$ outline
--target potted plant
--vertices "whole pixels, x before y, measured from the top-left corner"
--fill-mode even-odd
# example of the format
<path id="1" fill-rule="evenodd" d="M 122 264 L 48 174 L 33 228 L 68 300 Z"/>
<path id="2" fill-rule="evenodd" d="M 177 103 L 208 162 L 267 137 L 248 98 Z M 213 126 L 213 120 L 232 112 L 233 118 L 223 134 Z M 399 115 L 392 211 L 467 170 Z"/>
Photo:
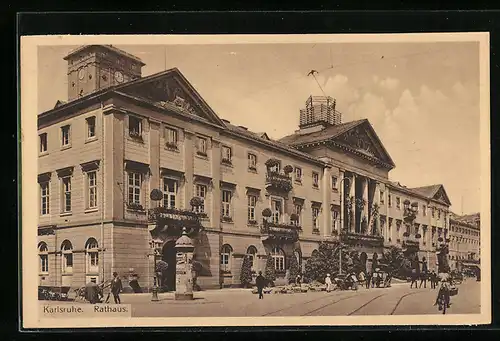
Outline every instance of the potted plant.
<path id="1" fill-rule="evenodd" d="M 190 205 L 194 208 L 203 205 L 203 198 L 199 197 L 192 197 L 190 201 Z"/>
<path id="2" fill-rule="evenodd" d="M 418 239 L 422 238 L 421 237 L 421 235 L 422 234 L 419 233 L 415 234 L 415 238 Z"/>
<path id="3" fill-rule="evenodd" d="M 281 162 L 275 158 L 271 158 L 269 159 L 265 162 L 265 165 L 269 168 L 276 166 Z"/>
<path id="4" fill-rule="evenodd" d="M 283 170 L 286 175 L 287 173 L 287 175 L 293 172 L 293 167 L 290 165 L 286 165 Z"/>
<path id="5" fill-rule="evenodd" d="M 272 212 L 270 208 L 265 208 L 262 212 L 262 216 L 265 216 L 263 217 L 268 218 L 272 216 Z"/>
<path id="6" fill-rule="evenodd" d="M 298 214 L 294 213 L 293 212 L 290 216 L 290 221 L 295 224 L 297 224 L 299 220 L 299 218 Z"/>

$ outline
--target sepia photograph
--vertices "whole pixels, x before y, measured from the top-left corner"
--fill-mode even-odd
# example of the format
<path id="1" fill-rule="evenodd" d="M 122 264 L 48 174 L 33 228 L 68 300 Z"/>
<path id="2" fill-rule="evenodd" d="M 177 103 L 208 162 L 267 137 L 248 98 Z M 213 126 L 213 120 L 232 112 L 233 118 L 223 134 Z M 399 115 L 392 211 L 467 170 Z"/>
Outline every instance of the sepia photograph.
<path id="1" fill-rule="evenodd" d="M 136 326 L 370 325 L 482 324 L 491 322 L 490 299 L 489 35 L 485 33 L 436 34 L 204 36 L 38 36 L 21 37 L 22 225 L 22 267 L 23 325 L 28 328 Z"/>

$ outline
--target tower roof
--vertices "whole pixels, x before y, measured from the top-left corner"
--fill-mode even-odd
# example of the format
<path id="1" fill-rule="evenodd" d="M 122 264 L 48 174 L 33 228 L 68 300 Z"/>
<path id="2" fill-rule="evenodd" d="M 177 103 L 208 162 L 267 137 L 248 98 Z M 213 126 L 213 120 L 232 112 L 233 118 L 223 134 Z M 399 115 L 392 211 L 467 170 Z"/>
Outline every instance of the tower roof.
<path id="1" fill-rule="evenodd" d="M 86 46 L 81 46 L 73 50 L 66 56 L 62 59 L 66 60 L 70 59 L 74 55 L 82 52 L 88 50 L 99 48 L 105 49 L 112 52 L 123 56 L 136 61 L 137 62 L 142 66 L 146 65 L 144 64 L 140 58 L 133 55 L 112 45 L 84 45 Z"/>

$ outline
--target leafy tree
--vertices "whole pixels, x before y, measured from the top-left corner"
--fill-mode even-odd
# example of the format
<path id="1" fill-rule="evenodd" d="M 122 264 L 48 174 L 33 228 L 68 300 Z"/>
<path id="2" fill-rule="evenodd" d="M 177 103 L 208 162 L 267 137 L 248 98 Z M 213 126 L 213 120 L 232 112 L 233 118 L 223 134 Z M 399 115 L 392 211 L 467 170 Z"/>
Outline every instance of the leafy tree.
<path id="1" fill-rule="evenodd" d="M 411 263 L 409 259 L 405 256 L 401 248 L 397 246 L 391 246 L 388 250 L 383 253 L 382 262 L 388 265 L 393 272 L 393 276 L 397 278 L 401 278 L 405 280 L 411 271 Z"/>
<path id="2" fill-rule="evenodd" d="M 247 255 L 243 258 L 242 267 L 240 276 L 240 280 L 241 284 L 245 287 L 247 287 L 251 284 L 252 280 L 251 264 L 251 260 L 249 256 Z"/>
<path id="3" fill-rule="evenodd" d="M 304 279 L 308 282 L 315 281 L 323 282 L 327 272 L 331 275 L 338 273 L 339 269 L 339 253 L 342 248 L 342 271 L 344 274 L 348 271 L 349 263 L 349 257 L 348 252 L 345 246 L 337 242 L 333 243 L 328 243 L 322 242 L 318 248 L 318 252 L 313 254 L 306 262 L 305 267 Z"/>
<path id="4" fill-rule="evenodd" d="M 289 283 L 294 283 L 297 277 L 300 273 L 299 265 L 296 257 L 294 256 L 296 255 L 293 255 L 289 257 L 289 280 L 288 278 Z"/>
<path id="5" fill-rule="evenodd" d="M 266 263 L 265 272 L 265 278 L 271 286 L 272 284 L 273 286 L 275 279 L 276 281 L 276 272 L 274 262 L 274 260 L 270 254 L 268 254 Z"/>

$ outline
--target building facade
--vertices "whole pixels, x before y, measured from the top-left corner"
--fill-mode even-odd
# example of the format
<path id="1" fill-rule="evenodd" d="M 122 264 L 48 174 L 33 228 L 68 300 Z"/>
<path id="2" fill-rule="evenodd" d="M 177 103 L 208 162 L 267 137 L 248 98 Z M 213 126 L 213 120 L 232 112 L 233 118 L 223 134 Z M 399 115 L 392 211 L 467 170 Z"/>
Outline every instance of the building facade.
<path id="1" fill-rule="evenodd" d="M 279 140 L 270 139 L 265 133 L 255 133 L 220 118 L 176 68 L 145 77 L 141 76 L 142 61 L 112 46 L 91 45 L 80 48 L 67 55 L 69 102 L 58 101 L 54 108 L 38 115 L 39 152 L 38 177 L 40 197 L 38 239 L 40 285 L 79 287 L 92 278 L 102 281 L 109 279 L 114 270 L 124 277 L 137 276 L 141 287 L 152 287 L 156 261 L 163 260 L 168 264 L 175 264 L 175 242 L 186 225 L 195 244 L 194 258 L 202 265 L 196 282 L 204 289 L 238 285 L 244 255 L 251 255 L 253 271 L 264 270 L 268 254 L 272 257 L 279 277 L 285 277 L 290 257 L 296 257 L 301 268 L 321 242 L 341 240 L 360 251 L 365 260 L 392 245 L 398 245 L 418 256 L 426 258 L 430 268 L 435 267 L 435 247 L 439 237 L 448 239 L 450 202 L 443 185 L 409 188 L 389 180 L 389 172 L 395 165 L 367 119 L 343 123 L 334 100 L 328 97 L 310 97 L 300 112 L 300 127 L 294 133 Z M 167 276 L 167 286 L 175 287 L 175 267 L 171 266 Z M 161 198 L 154 198 L 151 192 L 160 189 Z M 192 205 L 195 197 L 202 204 Z"/>
<path id="2" fill-rule="evenodd" d="M 474 214 L 461 216 L 454 214 L 451 215 L 450 222 L 450 241 L 449 254 L 450 264 L 453 269 L 474 268 L 479 266 L 480 262 L 480 214 Z"/>

